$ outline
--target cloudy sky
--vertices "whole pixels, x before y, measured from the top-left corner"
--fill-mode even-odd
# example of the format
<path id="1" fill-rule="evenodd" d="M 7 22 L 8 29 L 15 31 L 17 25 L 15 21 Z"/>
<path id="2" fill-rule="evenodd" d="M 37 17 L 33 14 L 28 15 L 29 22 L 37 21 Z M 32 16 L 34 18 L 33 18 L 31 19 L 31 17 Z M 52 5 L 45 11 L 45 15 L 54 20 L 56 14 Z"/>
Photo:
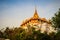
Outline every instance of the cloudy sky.
<path id="1" fill-rule="evenodd" d="M 7 26 L 11 27 L 15 26 L 13 27 L 19 27 L 21 23 L 23 20 L 33 16 L 35 7 L 35 5 L 39 16 L 43 18 L 44 17 L 47 19 L 52 18 L 50 17 L 54 16 L 54 13 L 56 13 L 60 7 L 60 0 L 0 0 L 0 29 L 7 27 Z"/>

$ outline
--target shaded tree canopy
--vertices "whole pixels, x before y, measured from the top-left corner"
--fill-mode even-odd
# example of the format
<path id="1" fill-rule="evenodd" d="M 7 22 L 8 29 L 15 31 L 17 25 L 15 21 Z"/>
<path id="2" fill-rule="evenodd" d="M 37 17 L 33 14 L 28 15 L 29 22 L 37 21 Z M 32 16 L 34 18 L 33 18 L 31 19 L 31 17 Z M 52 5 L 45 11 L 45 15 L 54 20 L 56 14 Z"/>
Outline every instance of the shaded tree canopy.
<path id="1" fill-rule="evenodd" d="M 56 28 L 60 28 L 60 8 L 59 11 L 55 13 L 54 17 L 52 17 L 52 25 Z"/>

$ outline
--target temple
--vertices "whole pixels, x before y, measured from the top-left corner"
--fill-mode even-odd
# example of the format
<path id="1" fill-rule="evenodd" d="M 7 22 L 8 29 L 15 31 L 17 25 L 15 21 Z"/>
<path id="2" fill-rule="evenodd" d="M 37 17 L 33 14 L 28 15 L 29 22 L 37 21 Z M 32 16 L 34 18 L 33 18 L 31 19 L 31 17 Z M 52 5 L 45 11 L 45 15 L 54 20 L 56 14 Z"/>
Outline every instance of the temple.
<path id="1" fill-rule="evenodd" d="M 27 29 L 29 28 L 27 27 L 33 27 L 37 29 L 35 30 L 44 30 L 42 32 L 48 31 L 47 32 L 53 31 L 53 28 L 51 26 L 51 22 L 48 20 L 44 18 L 39 17 L 39 16 L 36 9 L 35 8 L 34 14 L 31 18 L 27 19 L 23 22 L 22 23 L 20 26 L 22 27 L 20 28 Z M 28 26 L 29 25 L 31 26 Z"/>

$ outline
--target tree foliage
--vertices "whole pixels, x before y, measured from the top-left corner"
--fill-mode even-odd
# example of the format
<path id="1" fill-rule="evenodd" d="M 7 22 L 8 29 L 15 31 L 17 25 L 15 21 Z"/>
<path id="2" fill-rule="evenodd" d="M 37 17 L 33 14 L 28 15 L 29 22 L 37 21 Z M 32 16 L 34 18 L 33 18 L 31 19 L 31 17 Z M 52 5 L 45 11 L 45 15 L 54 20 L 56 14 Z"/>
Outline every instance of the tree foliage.
<path id="1" fill-rule="evenodd" d="M 51 36 L 50 36 L 46 34 L 41 33 L 40 30 L 36 31 L 35 30 L 32 26 L 32 28 L 27 31 L 27 30 L 19 28 L 15 28 L 14 30 L 12 29 L 6 28 L 6 30 L 2 33 L 1 31 L 0 34 L 4 34 L 0 36 L 0 38 L 3 38 L 13 40 L 51 40 Z"/>
<path id="2" fill-rule="evenodd" d="M 52 23 L 55 28 L 60 28 L 60 8 L 59 11 L 56 13 L 55 14 L 53 18 L 52 16 Z"/>

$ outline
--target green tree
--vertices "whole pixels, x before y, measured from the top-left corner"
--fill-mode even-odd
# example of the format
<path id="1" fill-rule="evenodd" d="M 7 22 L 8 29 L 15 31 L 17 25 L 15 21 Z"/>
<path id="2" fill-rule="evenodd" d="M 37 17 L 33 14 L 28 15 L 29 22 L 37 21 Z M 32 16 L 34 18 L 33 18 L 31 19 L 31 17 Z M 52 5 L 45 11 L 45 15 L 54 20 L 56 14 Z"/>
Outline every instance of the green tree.
<path id="1" fill-rule="evenodd" d="M 3 38 L 3 34 L 0 30 L 0 38 Z"/>
<path id="2" fill-rule="evenodd" d="M 55 13 L 54 17 L 52 17 L 52 26 L 56 28 L 58 28 L 57 32 L 53 37 L 54 40 L 60 40 L 60 8 L 59 11 Z"/>
<path id="3" fill-rule="evenodd" d="M 54 37 L 54 40 L 60 40 L 60 31 L 58 31 Z"/>
<path id="4" fill-rule="evenodd" d="M 4 38 L 9 38 L 9 29 L 10 31 L 9 27 L 6 27 L 6 28 L 3 34 Z"/>
<path id="5" fill-rule="evenodd" d="M 56 13 L 55 14 L 53 18 L 52 16 L 52 25 L 56 28 L 60 28 L 60 8 L 59 11 Z"/>

